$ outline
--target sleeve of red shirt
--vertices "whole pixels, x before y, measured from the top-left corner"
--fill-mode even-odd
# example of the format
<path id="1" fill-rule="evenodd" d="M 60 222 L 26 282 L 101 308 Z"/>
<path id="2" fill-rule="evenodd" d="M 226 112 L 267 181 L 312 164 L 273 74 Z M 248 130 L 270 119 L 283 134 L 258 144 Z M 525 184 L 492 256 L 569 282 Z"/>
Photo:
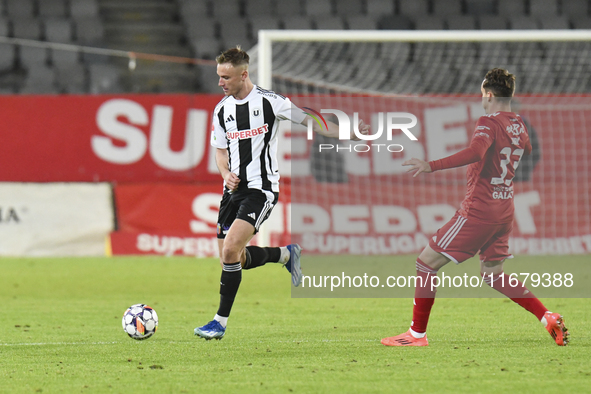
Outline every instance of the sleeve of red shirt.
<path id="1" fill-rule="evenodd" d="M 430 161 L 429 163 L 432 171 L 435 171 L 463 166 L 474 163 L 481 160 L 484 156 L 486 152 L 493 142 L 495 138 L 494 129 L 496 124 L 489 118 L 485 117 L 481 117 L 477 123 L 473 137 L 469 146 L 466 148 L 450 156 L 438 160 Z"/>
<path id="2" fill-rule="evenodd" d="M 533 149 L 531 144 L 531 140 L 530 142 L 529 138 L 525 146 L 525 152 L 524 152 L 526 156 L 531 154 Z"/>

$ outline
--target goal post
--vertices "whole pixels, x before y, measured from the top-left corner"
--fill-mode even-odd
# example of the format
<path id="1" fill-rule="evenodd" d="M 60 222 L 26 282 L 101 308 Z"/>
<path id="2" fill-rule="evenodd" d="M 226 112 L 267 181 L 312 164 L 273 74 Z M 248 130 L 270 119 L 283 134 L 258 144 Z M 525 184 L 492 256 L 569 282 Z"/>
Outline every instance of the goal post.
<path id="1" fill-rule="evenodd" d="M 293 237 L 311 254 L 395 254 L 419 252 L 438 227 L 447 221 L 459 206 L 466 192 L 465 167 L 411 178 L 400 164 L 410 157 L 433 160 L 452 154 L 467 146 L 479 117 L 483 115 L 479 89 L 486 71 L 494 67 L 506 68 L 518 77 L 514 110 L 526 119 L 536 154 L 521 161 L 514 185 L 516 211 L 511 250 L 517 254 L 574 254 L 591 253 L 591 121 L 591 30 L 433 31 L 313 31 L 260 30 L 257 50 L 251 60 L 254 82 L 260 86 L 290 96 L 295 104 L 330 116 L 328 109 L 340 109 L 352 118 L 355 112 L 375 131 L 386 125 L 391 112 L 399 115 L 389 123 L 400 124 L 407 113 L 418 120 L 409 130 L 418 138 L 412 142 L 398 129 L 373 141 L 329 141 L 316 136 L 310 141 L 305 127 L 291 126 L 286 143 L 291 145 L 291 228 Z M 392 145 L 401 145 L 402 151 L 387 150 Z"/>
<path id="2" fill-rule="evenodd" d="M 565 42 L 591 42 L 591 30 L 496 30 L 464 31 L 396 31 L 372 30 L 259 30 L 257 48 L 258 52 L 257 71 L 257 82 L 260 87 L 273 90 L 272 76 L 273 72 L 273 43 L 280 42 L 359 42 L 363 43 L 378 42 L 437 42 L 441 43 L 456 42 Z"/>

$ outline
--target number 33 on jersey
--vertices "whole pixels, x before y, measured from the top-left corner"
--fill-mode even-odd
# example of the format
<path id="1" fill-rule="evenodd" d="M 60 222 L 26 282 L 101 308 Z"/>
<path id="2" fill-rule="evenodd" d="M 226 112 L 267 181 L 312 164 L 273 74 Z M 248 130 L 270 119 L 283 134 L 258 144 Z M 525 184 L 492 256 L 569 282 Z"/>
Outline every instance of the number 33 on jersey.
<path id="1" fill-rule="evenodd" d="M 462 204 L 461 210 L 466 215 L 478 220 L 493 223 L 505 223 L 512 220 L 514 208 L 513 201 L 514 192 L 512 181 L 522 156 L 531 154 L 531 146 L 526 126 L 520 116 L 512 112 L 497 112 L 481 117 L 478 122 L 473 136 L 474 140 L 479 139 L 479 145 L 487 150 L 482 160 L 469 165 L 467 173 L 468 186 L 466 196 Z"/>

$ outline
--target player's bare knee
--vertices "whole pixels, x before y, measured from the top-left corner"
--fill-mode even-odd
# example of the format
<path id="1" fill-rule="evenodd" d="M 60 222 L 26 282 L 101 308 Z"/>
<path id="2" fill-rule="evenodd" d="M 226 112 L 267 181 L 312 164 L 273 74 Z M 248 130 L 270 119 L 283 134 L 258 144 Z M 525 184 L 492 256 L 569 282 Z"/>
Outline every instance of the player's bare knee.
<path id="1" fill-rule="evenodd" d="M 244 248 L 241 246 L 230 243 L 224 245 L 222 252 L 222 262 L 225 264 L 233 264 L 241 260 L 241 256 Z"/>
<path id="2" fill-rule="evenodd" d="M 502 260 L 498 261 L 481 261 L 481 269 L 480 271 L 482 276 L 495 275 L 499 275 L 503 273 L 503 264 L 505 260 Z"/>

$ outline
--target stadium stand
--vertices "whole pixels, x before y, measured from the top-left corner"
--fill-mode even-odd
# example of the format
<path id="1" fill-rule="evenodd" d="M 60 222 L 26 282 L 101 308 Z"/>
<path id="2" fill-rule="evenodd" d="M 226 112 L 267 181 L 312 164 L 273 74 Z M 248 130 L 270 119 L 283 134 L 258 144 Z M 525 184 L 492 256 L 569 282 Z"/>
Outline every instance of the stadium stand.
<path id="1" fill-rule="evenodd" d="M 258 0 L 0 0 L 0 36 L 38 40 L 56 43 L 68 43 L 105 48 L 207 59 L 213 59 L 223 48 L 239 44 L 245 48 L 254 47 L 259 29 L 294 29 L 415 30 L 591 29 L 590 5 L 588 0 L 300 0 L 292 1 Z M 0 55 L 0 93 L 30 93 L 36 90 L 30 73 L 39 71 L 46 77 L 49 71 L 56 77 L 38 87 L 41 93 L 104 93 L 120 91 L 139 92 L 219 92 L 215 75 L 209 68 L 138 60 L 136 71 L 129 71 L 126 61 L 103 56 L 56 50 L 40 51 L 34 48 L 4 45 Z M 531 81 L 527 88 L 552 85 L 555 89 L 566 89 L 569 85 L 553 75 L 564 66 L 559 61 L 549 62 L 550 52 L 567 49 L 533 43 L 505 47 L 489 43 L 442 47 L 425 44 L 396 43 L 379 46 L 363 44 L 363 64 L 350 51 L 361 46 L 349 45 L 339 49 L 343 57 L 351 60 L 344 66 L 334 65 L 360 87 L 374 85 L 389 89 L 406 87 L 420 92 L 428 90 L 428 65 L 438 62 L 453 75 L 462 63 L 486 59 L 512 64 L 517 50 L 533 53 L 532 67 L 548 78 L 547 83 Z M 278 70 L 289 68 L 291 77 L 295 77 L 300 69 L 309 78 L 320 80 L 329 76 L 314 66 L 315 56 L 300 54 L 297 59 L 277 56 Z M 581 43 L 579 47 L 569 52 L 575 65 L 588 73 L 591 67 L 584 61 L 590 53 L 590 43 Z M 395 67 L 401 62 L 416 65 L 420 78 L 413 77 Z M 461 83 L 453 85 L 442 83 L 438 92 L 450 93 L 463 88 Z M 381 75 L 374 78 L 385 83 L 363 82 L 363 76 L 374 69 Z M 451 48 L 460 56 L 453 56 L 440 48 Z M 70 82 L 66 76 L 69 70 L 74 75 Z M 570 86 L 577 92 L 586 87 Z M 524 65 L 514 64 L 518 69 Z"/>

